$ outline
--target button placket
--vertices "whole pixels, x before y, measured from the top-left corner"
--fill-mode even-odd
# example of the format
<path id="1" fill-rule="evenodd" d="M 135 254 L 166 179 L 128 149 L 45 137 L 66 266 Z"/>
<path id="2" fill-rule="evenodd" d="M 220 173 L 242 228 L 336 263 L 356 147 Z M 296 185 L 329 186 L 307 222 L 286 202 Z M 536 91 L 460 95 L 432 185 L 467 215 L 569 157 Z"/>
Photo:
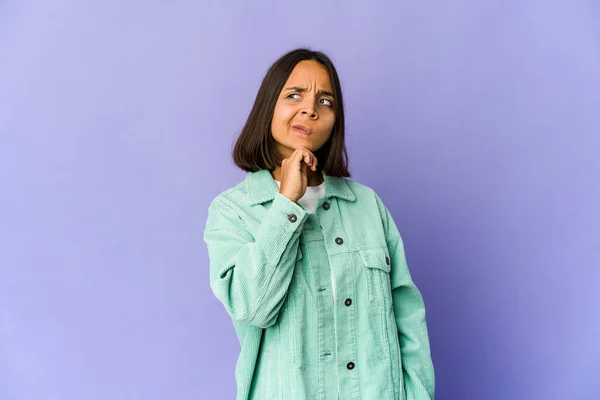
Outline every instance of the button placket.
<path id="1" fill-rule="evenodd" d="M 352 262 L 353 258 L 352 253 L 348 247 L 350 243 L 341 220 L 342 216 L 331 206 L 339 204 L 334 199 L 335 203 L 328 201 L 324 201 L 319 208 L 319 212 L 318 216 L 323 236 L 331 251 L 336 257 L 330 258 L 331 262 L 336 264 L 331 267 L 342 268 Z M 334 296 L 334 308 L 337 312 L 335 323 L 350 326 L 354 326 L 357 318 L 357 312 L 356 308 L 358 303 L 355 304 L 353 298 L 355 294 L 350 288 L 346 288 L 344 279 L 349 279 L 349 277 L 344 275 L 341 281 L 335 283 L 336 288 L 340 282 L 339 298 Z M 348 371 L 356 368 L 355 362 L 350 361 L 343 364 L 344 359 L 356 359 L 357 333 L 354 329 L 343 337 L 338 337 L 336 342 L 338 346 L 339 351 L 336 355 L 342 364 L 338 364 L 342 369 L 345 366 Z M 337 289 L 332 286 L 332 292 Z M 328 210 L 333 212 L 325 212 Z"/>

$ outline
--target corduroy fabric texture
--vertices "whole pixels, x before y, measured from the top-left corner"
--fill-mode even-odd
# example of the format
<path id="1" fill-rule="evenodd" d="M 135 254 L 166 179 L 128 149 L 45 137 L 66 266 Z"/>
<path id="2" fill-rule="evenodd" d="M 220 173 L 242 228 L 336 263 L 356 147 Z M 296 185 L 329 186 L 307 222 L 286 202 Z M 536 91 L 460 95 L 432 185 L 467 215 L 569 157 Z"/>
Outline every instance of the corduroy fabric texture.
<path id="1" fill-rule="evenodd" d="M 210 205 L 204 235 L 210 261 L 210 286 L 232 319 L 241 347 L 235 370 L 237 385 L 237 400 L 328 400 L 332 399 L 355 400 L 421 400 L 434 399 L 434 369 L 431 357 L 423 298 L 411 278 L 406 260 L 402 238 L 390 213 L 378 195 L 369 187 L 352 180 L 325 175 L 325 196 L 318 201 L 316 213 L 312 214 L 303 206 L 280 194 L 268 169 L 248 173 L 243 181 L 216 196 Z"/>

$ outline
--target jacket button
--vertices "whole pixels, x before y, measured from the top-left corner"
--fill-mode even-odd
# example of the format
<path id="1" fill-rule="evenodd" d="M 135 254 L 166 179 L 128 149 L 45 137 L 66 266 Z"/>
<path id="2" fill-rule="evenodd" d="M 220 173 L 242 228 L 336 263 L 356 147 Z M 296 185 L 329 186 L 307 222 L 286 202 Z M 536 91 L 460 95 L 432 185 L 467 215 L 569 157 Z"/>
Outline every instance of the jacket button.
<path id="1" fill-rule="evenodd" d="M 293 223 L 296 222 L 297 218 L 298 217 L 294 214 L 290 214 L 288 217 L 289 221 Z"/>
<path id="2" fill-rule="evenodd" d="M 322 206 L 323 206 L 324 209 L 327 210 L 330 208 L 330 204 L 326 201 L 325 201 Z"/>
<path id="3" fill-rule="evenodd" d="M 347 369 L 352 370 L 355 366 L 356 365 L 352 362 L 348 362 L 347 365 Z"/>
<path id="4" fill-rule="evenodd" d="M 388 257 L 386 255 L 386 259 L 384 260 L 386 260 L 386 264 L 389 265 L 390 263 L 390 261 Z"/>
<path id="5" fill-rule="evenodd" d="M 344 303 L 346 306 L 350 306 L 352 304 L 352 300 L 349 298 L 347 298 Z"/>
<path id="6" fill-rule="evenodd" d="M 343 239 L 341 237 L 337 237 L 335 240 L 335 242 L 339 245 L 343 244 Z"/>

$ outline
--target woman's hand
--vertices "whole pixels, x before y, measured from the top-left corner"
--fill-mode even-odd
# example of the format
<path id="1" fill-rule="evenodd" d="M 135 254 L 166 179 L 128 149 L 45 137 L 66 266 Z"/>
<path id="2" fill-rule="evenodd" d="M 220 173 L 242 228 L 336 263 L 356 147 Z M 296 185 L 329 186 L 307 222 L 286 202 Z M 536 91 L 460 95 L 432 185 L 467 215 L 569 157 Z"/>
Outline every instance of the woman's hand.
<path id="1" fill-rule="evenodd" d="M 280 193 L 296 203 L 305 193 L 307 184 L 307 168 L 310 167 L 313 171 L 317 171 L 317 160 L 314 154 L 309 150 L 303 147 L 298 147 L 291 156 L 283 160 L 281 166 L 281 176 Z"/>

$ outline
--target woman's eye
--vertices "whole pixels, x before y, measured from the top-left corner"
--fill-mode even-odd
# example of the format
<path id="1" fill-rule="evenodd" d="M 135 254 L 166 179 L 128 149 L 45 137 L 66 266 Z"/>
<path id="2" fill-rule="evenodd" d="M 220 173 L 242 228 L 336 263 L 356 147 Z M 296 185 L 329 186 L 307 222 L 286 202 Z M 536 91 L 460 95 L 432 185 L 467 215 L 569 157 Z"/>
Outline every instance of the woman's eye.
<path id="1" fill-rule="evenodd" d="M 293 93 L 289 95 L 286 97 L 291 98 L 293 96 L 299 96 L 299 94 L 295 93 Z"/>
<path id="2" fill-rule="evenodd" d="M 324 104 L 328 106 L 332 106 L 333 104 L 331 100 L 327 99 L 321 99 L 321 102 L 326 102 L 322 104 Z"/>

